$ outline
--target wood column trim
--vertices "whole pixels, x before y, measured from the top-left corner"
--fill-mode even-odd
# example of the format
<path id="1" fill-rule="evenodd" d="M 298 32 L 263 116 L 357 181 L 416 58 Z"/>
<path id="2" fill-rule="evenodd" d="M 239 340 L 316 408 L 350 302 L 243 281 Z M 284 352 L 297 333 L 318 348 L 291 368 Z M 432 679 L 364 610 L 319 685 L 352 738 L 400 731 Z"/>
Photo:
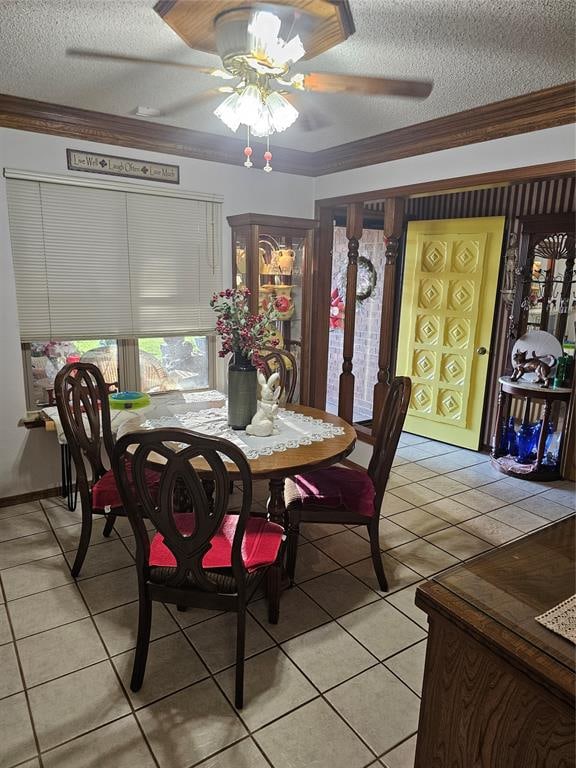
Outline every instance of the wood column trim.
<path id="1" fill-rule="evenodd" d="M 376 434 L 385 399 L 394 375 L 392 368 L 394 319 L 395 306 L 396 264 L 400 240 L 404 226 L 405 198 L 395 197 L 384 200 L 384 235 L 386 239 L 385 264 L 383 278 L 383 289 L 380 331 L 379 366 L 376 384 L 374 388 L 373 402 L 372 434 Z"/>
<path id="2" fill-rule="evenodd" d="M 345 310 L 342 371 L 339 383 L 339 416 L 351 424 L 353 419 L 354 380 L 353 365 L 355 325 L 359 241 L 362 236 L 363 228 L 363 203 L 353 203 L 347 207 L 347 222 L 346 233 L 348 240 L 348 259 Z"/>

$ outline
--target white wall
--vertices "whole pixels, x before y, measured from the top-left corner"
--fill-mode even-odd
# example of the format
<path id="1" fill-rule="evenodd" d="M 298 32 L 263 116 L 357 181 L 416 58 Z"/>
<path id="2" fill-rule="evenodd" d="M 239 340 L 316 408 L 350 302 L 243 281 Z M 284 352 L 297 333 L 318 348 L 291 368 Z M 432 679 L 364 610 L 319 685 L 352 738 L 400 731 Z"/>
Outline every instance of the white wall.
<path id="1" fill-rule="evenodd" d="M 320 199 L 462 176 L 573 159 L 575 155 L 575 126 L 572 124 L 455 148 L 378 164 L 362 168 L 327 175 L 316 179 L 315 199 Z"/>
<path id="2" fill-rule="evenodd" d="M 180 165 L 180 188 L 223 195 L 223 264 L 224 286 L 231 284 L 230 230 L 225 217 L 234 214 L 252 212 L 300 217 L 313 217 L 314 179 L 275 172 L 267 174 L 255 168 L 250 169 L 132 149 L 8 129 L 0 129 L 0 169 L 8 168 L 58 174 L 69 173 L 76 178 L 84 174 L 66 171 L 66 147 Z M 13 272 L 7 216 L 6 185 L 3 176 L 0 180 L 0 498 L 57 486 L 60 478 L 59 453 L 54 435 L 41 429 L 27 430 L 16 425 L 26 412 Z M 164 184 L 154 183 L 161 189 Z"/>

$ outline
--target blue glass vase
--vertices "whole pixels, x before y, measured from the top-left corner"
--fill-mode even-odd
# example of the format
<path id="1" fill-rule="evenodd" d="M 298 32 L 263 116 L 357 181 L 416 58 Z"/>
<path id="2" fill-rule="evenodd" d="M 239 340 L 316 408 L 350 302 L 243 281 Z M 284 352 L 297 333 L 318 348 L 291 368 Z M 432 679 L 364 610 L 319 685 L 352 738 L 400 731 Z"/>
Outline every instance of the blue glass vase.
<path id="1" fill-rule="evenodd" d="M 532 425 L 526 423 L 521 425 L 518 435 L 518 457 L 517 459 L 518 463 L 527 464 L 531 462 L 531 454 L 533 435 L 535 427 Z"/>
<path id="2" fill-rule="evenodd" d="M 505 444 L 504 449 L 507 455 L 514 456 L 518 456 L 518 443 L 517 434 L 515 430 L 515 422 L 514 417 L 510 417 L 504 435 L 504 442 Z"/>

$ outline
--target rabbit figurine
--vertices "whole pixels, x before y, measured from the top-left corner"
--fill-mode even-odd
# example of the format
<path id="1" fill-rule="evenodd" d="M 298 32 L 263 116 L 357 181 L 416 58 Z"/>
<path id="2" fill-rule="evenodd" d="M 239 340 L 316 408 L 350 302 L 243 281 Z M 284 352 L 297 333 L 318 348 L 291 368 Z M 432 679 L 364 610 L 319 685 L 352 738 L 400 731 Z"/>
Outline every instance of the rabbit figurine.
<path id="1" fill-rule="evenodd" d="M 281 375 L 277 372 L 272 374 L 267 381 L 262 371 L 258 371 L 257 376 L 261 389 L 261 398 L 258 403 L 258 409 L 250 424 L 246 428 L 246 432 L 251 435 L 263 437 L 279 433 L 273 424 L 278 411 L 278 401 L 281 389 L 279 385 Z"/>

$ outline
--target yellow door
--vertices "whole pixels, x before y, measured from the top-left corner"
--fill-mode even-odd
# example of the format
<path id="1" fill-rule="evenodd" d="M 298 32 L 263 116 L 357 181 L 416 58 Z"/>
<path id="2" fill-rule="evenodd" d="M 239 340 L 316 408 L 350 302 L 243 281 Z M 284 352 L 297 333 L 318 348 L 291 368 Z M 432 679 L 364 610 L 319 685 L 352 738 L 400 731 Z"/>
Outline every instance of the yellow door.
<path id="1" fill-rule="evenodd" d="M 501 217 L 409 222 L 408 226 L 401 309 L 397 372 L 412 378 L 412 395 L 405 426 L 406 431 L 476 450 L 479 446 L 481 425 L 496 293 L 505 219 Z"/>

